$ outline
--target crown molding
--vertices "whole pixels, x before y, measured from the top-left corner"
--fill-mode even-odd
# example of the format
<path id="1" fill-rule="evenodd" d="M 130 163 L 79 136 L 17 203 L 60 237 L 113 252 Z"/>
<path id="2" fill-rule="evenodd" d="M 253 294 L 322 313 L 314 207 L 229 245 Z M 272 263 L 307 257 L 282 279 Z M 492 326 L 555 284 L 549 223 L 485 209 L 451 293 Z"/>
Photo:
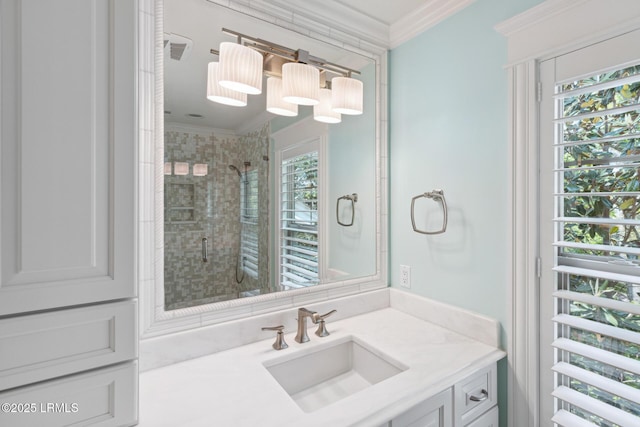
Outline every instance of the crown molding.
<path id="1" fill-rule="evenodd" d="M 429 0 L 422 6 L 390 25 L 355 10 L 335 0 L 325 0 L 321 3 L 302 0 L 234 0 L 235 3 L 240 3 L 267 14 L 282 18 L 277 23 L 283 25 L 282 21 L 310 29 L 310 36 L 319 35 L 333 38 L 353 47 L 364 47 L 363 44 L 367 44 L 369 49 L 374 46 L 378 48 L 387 49 L 394 48 L 475 2 L 477 0 Z"/>
<path id="2" fill-rule="evenodd" d="M 390 25 L 390 36 L 389 47 L 394 48 L 432 27 L 465 8 L 477 0 L 430 0 L 414 11 Z"/>
<path id="3" fill-rule="evenodd" d="M 508 37 L 527 28 L 543 22 L 556 15 L 560 15 L 569 9 L 577 8 L 590 0 L 548 0 L 506 20 L 494 26 L 496 31 L 506 37 Z"/>
<path id="4" fill-rule="evenodd" d="M 507 38 L 507 67 L 531 60 L 544 60 L 636 29 L 640 28 L 640 3 L 636 0 L 616 0 L 616 7 L 602 7 L 602 0 L 548 0 L 528 10 L 496 25 L 494 29 Z M 586 26 L 571 29 L 565 24 L 571 19 L 589 23 L 593 18 L 593 11 L 598 11 L 598 26 Z"/>
<path id="5" fill-rule="evenodd" d="M 387 25 L 338 2 L 334 0 L 325 0 L 321 2 L 310 2 L 306 0 L 258 0 L 250 2 L 253 9 L 257 7 L 268 13 L 274 13 L 274 5 L 281 15 L 284 10 L 283 18 L 288 18 L 295 24 L 300 24 L 314 32 L 337 39 L 347 44 L 358 47 L 360 46 L 360 40 L 381 48 L 388 48 L 389 38 L 389 29 Z M 310 28 L 309 23 L 313 24 Z"/>

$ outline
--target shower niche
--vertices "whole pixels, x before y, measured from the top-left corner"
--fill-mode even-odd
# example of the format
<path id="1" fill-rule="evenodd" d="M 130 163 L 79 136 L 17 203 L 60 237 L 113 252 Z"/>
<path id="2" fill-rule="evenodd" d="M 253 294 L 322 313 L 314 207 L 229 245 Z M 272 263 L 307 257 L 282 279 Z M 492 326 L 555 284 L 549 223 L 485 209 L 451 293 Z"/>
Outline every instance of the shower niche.
<path id="1" fill-rule="evenodd" d="M 195 183 L 177 183 L 165 182 L 164 191 L 165 213 L 165 223 L 188 224 L 194 223 L 195 219 Z"/>

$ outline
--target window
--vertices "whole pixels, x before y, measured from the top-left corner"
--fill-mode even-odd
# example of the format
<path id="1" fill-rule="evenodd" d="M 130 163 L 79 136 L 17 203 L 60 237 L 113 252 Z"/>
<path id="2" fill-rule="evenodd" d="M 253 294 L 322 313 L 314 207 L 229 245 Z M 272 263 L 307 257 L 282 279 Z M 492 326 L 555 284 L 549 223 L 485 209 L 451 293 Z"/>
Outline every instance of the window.
<path id="1" fill-rule="evenodd" d="M 640 65 L 626 66 L 580 78 L 555 83 L 554 153 L 553 186 L 553 297 L 555 302 L 554 317 L 554 380 L 555 414 L 552 420 L 561 425 L 575 425 L 583 419 L 599 426 L 617 426 L 640 425 L 640 174 Z"/>
<path id="2" fill-rule="evenodd" d="M 273 216 L 276 233 L 273 252 L 278 269 L 274 269 L 273 283 L 281 290 L 289 290 L 308 287 L 320 283 L 327 275 L 326 269 L 327 255 L 327 204 L 326 183 L 327 179 L 328 125 L 316 121 L 310 116 L 272 133 L 275 166 L 273 171 L 276 193 L 273 198 L 278 213 Z"/>
<path id="3" fill-rule="evenodd" d="M 557 82 L 569 82 L 595 75 L 618 66 L 622 68 L 640 61 L 639 51 L 630 47 L 640 45 L 640 2 L 625 2 L 623 14 L 620 8 L 602 9 L 602 2 L 595 0 L 580 1 L 580 7 L 569 7 L 567 2 L 546 0 L 494 27 L 508 39 L 507 59 L 509 102 L 509 186 L 510 212 L 508 224 L 509 250 L 507 255 L 510 281 L 508 297 L 511 308 L 508 323 L 509 392 L 508 403 L 508 425 L 547 426 L 554 415 L 554 403 L 561 403 L 552 397 L 554 375 L 552 369 L 555 351 L 553 347 L 555 325 L 551 320 L 557 313 L 554 296 L 557 274 L 552 268 L 556 263 L 558 249 L 554 245 L 557 227 L 552 227 L 556 189 L 554 167 L 555 109 L 557 105 L 554 95 Z M 585 421 L 569 422 L 563 425 L 592 425 Z"/>
<path id="4" fill-rule="evenodd" d="M 295 289 L 319 283 L 318 231 L 318 151 L 314 150 L 288 157 L 284 157 L 281 163 L 280 226 L 280 284 L 283 290 Z"/>

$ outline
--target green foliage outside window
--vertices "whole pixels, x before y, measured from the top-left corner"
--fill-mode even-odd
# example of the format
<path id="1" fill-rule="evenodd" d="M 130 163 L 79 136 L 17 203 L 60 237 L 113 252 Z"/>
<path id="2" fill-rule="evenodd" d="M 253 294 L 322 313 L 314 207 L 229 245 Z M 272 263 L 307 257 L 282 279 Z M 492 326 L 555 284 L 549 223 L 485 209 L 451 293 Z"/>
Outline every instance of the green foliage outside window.
<path id="1" fill-rule="evenodd" d="M 298 285 L 307 286 L 318 282 L 318 238 L 317 233 L 318 211 L 318 152 L 312 152 L 295 157 L 287 161 L 283 171 L 287 177 L 288 197 L 284 202 L 285 207 L 288 211 L 284 218 L 287 226 L 284 232 L 287 243 L 284 254 L 289 255 L 286 268 L 292 267 L 296 270 L 288 276 L 288 281 L 293 281 Z"/>
<path id="2" fill-rule="evenodd" d="M 565 217 L 577 218 L 575 222 L 565 221 L 563 231 L 564 241 L 581 244 L 614 246 L 614 250 L 603 247 L 581 247 L 563 248 L 561 254 L 605 261 L 614 261 L 631 265 L 639 265 L 638 255 L 632 253 L 616 252 L 615 248 L 640 248 L 639 226 L 631 222 L 640 220 L 640 179 L 638 172 L 640 160 L 640 82 L 631 82 L 607 89 L 592 91 L 563 99 L 564 117 L 587 115 L 564 123 L 563 136 L 565 143 L 584 142 L 575 145 L 567 144 L 562 147 L 564 193 L 562 210 Z M 640 286 L 634 284 L 574 275 L 563 275 L 568 290 L 635 304 L 640 304 Z M 640 316 L 630 313 L 574 301 L 568 309 L 571 315 L 640 333 Z M 587 331 L 571 328 L 571 339 L 640 361 L 640 345 Z M 573 353 L 569 363 L 640 390 L 640 376 Z M 620 398 L 576 379 L 571 379 L 571 388 L 626 411 L 640 416 L 640 404 Z M 571 83 L 562 87 L 563 91 L 583 88 L 604 82 L 640 74 L 640 65 Z M 614 425 L 577 408 L 571 410 L 598 425 Z M 617 225 L 590 223 L 584 218 L 603 218 L 621 220 Z"/>

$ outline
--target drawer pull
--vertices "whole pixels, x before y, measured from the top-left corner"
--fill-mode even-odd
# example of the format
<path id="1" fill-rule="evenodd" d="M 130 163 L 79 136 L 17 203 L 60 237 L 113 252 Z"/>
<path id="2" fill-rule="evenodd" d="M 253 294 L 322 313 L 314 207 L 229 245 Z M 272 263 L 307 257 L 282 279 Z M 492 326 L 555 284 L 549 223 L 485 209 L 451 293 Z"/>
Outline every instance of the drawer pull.
<path id="1" fill-rule="evenodd" d="M 484 389 L 482 389 L 481 392 L 481 396 L 479 397 L 475 395 L 472 395 L 468 398 L 472 401 L 476 402 L 480 402 L 486 400 L 488 397 L 488 391 Z"/>

